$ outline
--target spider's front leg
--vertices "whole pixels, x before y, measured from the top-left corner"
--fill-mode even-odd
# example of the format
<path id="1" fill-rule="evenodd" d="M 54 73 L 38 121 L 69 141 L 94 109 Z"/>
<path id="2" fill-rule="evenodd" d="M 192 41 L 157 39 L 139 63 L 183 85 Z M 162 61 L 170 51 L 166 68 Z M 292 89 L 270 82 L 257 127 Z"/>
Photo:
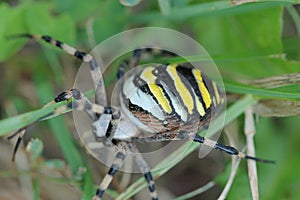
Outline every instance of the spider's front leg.
<path id="1" fill-rule="evenodd" d="M 90 68 L 90 72 L 93 80 L 94 86 L 96 90 L 95 97 L 95 101 L 97 104 L 106 105 L 107 103 L 106 95 L 103 78 L 102 77 L 102 73 L 101 68 L 98 64 L 96 60 L 91 54 L 81 51 L 80 51 L 73 47 L 67 44 L 55 39 L 50 36 L 44 35 L 37 35 L 25 33 L 21 34 L 18 34 L 10 36 L 10 38 L 28 38 L 38 40 L 42 40 L 48 43 L 61 49 L 68 54 L 73 56 L 83 61 L 84 62 L 89 63 Z"/>
<path id="2" fill-rule="evenodd" d="M 18 135 L 18 139 L 14 148 L 12 159 L 13 162 L 15 160 L 15 156 L 19 146 L 21 144 L 22 140 L 27 128 L 28 128 L 34 124 L 41 121 L 50 116 L 57 115 L 58 115 L 64 112 L 68 107 L 72 107 L 74 109 L 84 111 L 94 120 L 96 120 L 96 114 L 102 114 L 105 110 L 103 106 L 96 104 L 91 103 L 86 96 L 77 89 L 71 89 L 61 93 L 55 98 L 54 99 L 44 106 L 45 107 L 52 105 L 52 104 L 64 101 L 69 101 L 73 97 L 74 101 L 67 105 L 63 105 L 59 107 L 28 125 L 24 127 L 19 129 L 14 133 L 8 137 L 8 139 L 12 139 L 14 137 Z"/>

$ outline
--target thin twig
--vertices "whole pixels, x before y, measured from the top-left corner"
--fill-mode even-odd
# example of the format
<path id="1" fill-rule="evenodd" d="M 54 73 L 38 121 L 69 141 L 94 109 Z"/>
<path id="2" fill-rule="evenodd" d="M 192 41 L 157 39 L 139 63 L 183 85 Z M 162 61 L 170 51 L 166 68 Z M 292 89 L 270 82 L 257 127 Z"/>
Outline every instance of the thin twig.
<path id="1" fill-rule="evenodd" d="M 90 17 L 87 21 L 86 24 L 86 28 L 88 39 L 87 37 L 89 45 L 92 49 L 93 48 L 97 45 L 96 42 L 93 28 L 94 22 L 94 17 Z"/>
<path id="2" fill-rule="evenodd" d="M 248 155 L 255 156 L 255 150 L 253 138 L 255 134 L 255 126 L 254 121 L 252 108 L 250 106 L 245 112 L 245 124 L 244 131 L 246 136 L 247 146 L 247 153 Z M 251 189 L 252 197 L 253 200 L 257 200 L 259 199 L 258 186 L 257 171 L 256 162 L 248 159 L 247 161 L 248 165 L 248 173 L 250 184 Z"/>
<path id="3" fill-rule="evenodd" d="M 240 158 L 233 157 L 231 158 L 232 160 L 232 165 L 230 175 L 226 184 L 222 192 L 218 198 L 218 200 L 222 200 L 226 199 L 228 193 L 231 187 L 237 171 L 239 165 L 241 160 Z"/>
<path id="4" fill-rule="evenodd" d="M 208 190 L 214 186 L 215 186 L 215 183 L 212 181 L 203 186 L 189 193 L 183 195 L 174 199 L 175 200 L 183 200 L 191 198 L 196 196 L 197 195 L 202 193 Z"/>
<path id="5" fill-rule="evenodd" d="M 300 72 L 295 72 L 297 73 L 285 74 L 274 76 L 248 81 L 241 81 L 244 83 L 252 85 L 256 87 L 263 88 L 267 88 L 269 89 L 281 87 L 288 85 L 295 84 L 299 84 L 300 82 Z"/>
<path id="6" fill-rule="evenodd" d="M 231 157 L 232 162 L 231 171 L 229 177 L 225 186 L 222 192 L 218 198 L 218 200 L 222 200 L 226 199 L 226 198 L 234 180 L 237 170 L 241 160 L 241 158 L 233 157 Z M 237 146 L 234 143 L 234 141 L 229 133 L 228 133 L 225 128 L 225 133 L 229 140 L 229 144 L 233 146 Z"/>

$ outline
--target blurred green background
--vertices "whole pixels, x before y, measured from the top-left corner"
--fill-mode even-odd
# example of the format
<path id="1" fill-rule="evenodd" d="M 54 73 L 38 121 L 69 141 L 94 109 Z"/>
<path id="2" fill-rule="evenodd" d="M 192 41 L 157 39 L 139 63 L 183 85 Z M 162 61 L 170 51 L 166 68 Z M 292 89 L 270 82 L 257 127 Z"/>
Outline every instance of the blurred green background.
<path id="1" fill-rule="evenodd" d="M 106 169 L 98 162 L 89 157 L 79 144 L 72 121 L 71 115 L 57 117 L 30 128 L 25 139 L 25 146 L 31 138 L 40 138 L 34 141 L 26 154 L 24 148 L 19 150 L 15 164 L 11 162 L 12 149 L 15 142 L 7 142 L 6 137 L 19 127 L 28 124 L 31 119 L 36 117 L 36 113 L 29 113 L 25 118 L 16 118 L 19 114 L 39 109 L 62 91 L 72 87 L 80 62 L 51 46 L 21 39 L 7 39 L 9 35 L 20 33 L 46 34 L 85 51 L 91 50 L 95 45 L 113 35 L 132 28 L 149 26 L 170 28 L 186 34 L 198 41 L 208 52 L 216 63 L 222 75 L 228 95 L 228 104 L 232 105 L 246 94 L 250 95 L 257 102 L 254 106 L 257 133 L 255 139 L 257 156 L 277 161 L 275 165 L 258 164 L 259 191 L 261 199 L 300 199 L 300 173 L 298 169 L 300 162 L 300 125 L 299 121 L 300 105 L 300 22 L 298 0 L 283 0 L 271 1 L 265 0 L 237 5 L 244 1 L 179 0 L 137 1 L 63 0 L 43 1 L 21 0 L 19 1 L 0 1 L 0 82 L 1 86 L 0 103 L 0 136 L 2 136 L 0 148 L 0 199 L 90 199 L 100 179 L 104 176 Z M 205 192 L 190 199 L 217 199 L 227 181 L 231 165 L 230 157 L 215 151 L 203 159 L 198 159 L 198 152 L 194 152 L 156 181 L 160 199 L 172 199 L 201 187 L 210 181 L 215 181 L 217 185 Z M 251 199 L 246 162 L 242 161 L 227 199 Z M 243 134 L 244 118 L 242 114 L 234 118 L 228 129 L 237 142 L 239 149 L 243 148 L 245 141 Z M 117 176 L 106 197 L 114 199 L 128 187 Z M 270 85 L 265 88 L 256 88 L 254 79 L 271 78 L 264 81 Z M 130 199 L 150 199 L 146 189 Z M 131 184 L 139 177 L 134 175 Z"/>

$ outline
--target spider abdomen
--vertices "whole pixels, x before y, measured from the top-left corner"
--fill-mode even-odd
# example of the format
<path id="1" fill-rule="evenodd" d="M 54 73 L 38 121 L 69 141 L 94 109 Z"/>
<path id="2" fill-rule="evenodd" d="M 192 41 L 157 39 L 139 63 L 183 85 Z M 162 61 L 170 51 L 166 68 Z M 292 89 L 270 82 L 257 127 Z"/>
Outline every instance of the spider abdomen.
<path id="1" fill-rule="evenodd" d="M 195 129 L 195 123 L 199 123 L 196 129 L 207 124 L 214 111 L 224 102 L 222 93 L 217 86 L 215 82 L 209 79 L 196 68 L 173 64 L 169 65 L 149 66 L 137 71 L 125 79 L 121 91 L 121 106 L 123 111 L 138 127 L 147 132 L 153 133 L 171 131 L 179 127 L 187 129 Z"/>

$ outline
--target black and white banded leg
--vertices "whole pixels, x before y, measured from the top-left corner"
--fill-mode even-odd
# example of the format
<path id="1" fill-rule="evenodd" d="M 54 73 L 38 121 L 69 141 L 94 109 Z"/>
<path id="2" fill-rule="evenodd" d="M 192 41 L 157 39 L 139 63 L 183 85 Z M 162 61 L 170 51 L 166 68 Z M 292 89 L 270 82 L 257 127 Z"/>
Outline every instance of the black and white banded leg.
<path id="1" fill-rule="evenodd" d="M 133 51 L 133 55 L 131 59 L 130 60 L 129 64 L 130 68 L 137 66 L 142 56 L 148 54 L 155 57 L 157 56 L 162 57 L 174 57 L 178 55 L 174 53 L 163 49 L 161 49 L 154 47 L 144 47 L 136 49 Z"/>
<path id="2" fill-rule="evenodd" d="M 128 60 L 123 61 L 120 65 L 118 69 L 117 76 L 118 79 L 122 78 L 123 74 L 124 76 L 125 68 L 129 66 L 130 70 L 131 69 L 137 66 L 143 54 L 149 54 L 157 56 L 165 56 L 174 57 L 178 55 L 172 52 L 161 49 L 160 49 L 153 47 L 146 47 L 144 48 L 138 48 L 133 51 L 133 53 L 132 57 Z"/>
<path id="3" fill-rule="evenodd" d="M 52 105 L 52 104 L 64 101 L 68 101 L 72 98 L 75 100 L 68 105 L 63 105 L 57 108 L 44 116 L 41 117 L 35 121 L 25 127 L 19 129 L 7 138 L 9 139 L 9 140 L 18 135 L 18 139 L 14 148 L 12 159 L 14 162 L 16 153 L 24 135 L 26 133 L 26 129 L 33 125 L 34 124 L 41 121 L 49 116 L 58 115 L 64 112 L 68 107 L 72 107 L 72 108 L 77 110 L 84 111 L 94 120 L 96 119 L 96 114 L 101 114 L 104 112 L 105 108 L 102 106 L 95 104 L 91 103 L 83 93 L 82 93 L 77 89 L 71 89 L 61 93 L 55 98 L 43 107 L 46 107 Z"/>
<path id="4" fill-rule="evenodd" d="M 150 143 L 155 142 L 169 141 L 178 140 L 189 140 L 203 144 L 217 150 L 222 151 L 230 155 L 239 157 L 240 158 L 245 159 L 249 159 L 254 160 L 258 162 L 270 163 L 274 163 L 274 161 L 253 157 L 245 154 L 239 151 L 235 148 L 234 147 L 225 145 L 212 140 L 201 136 L 196 134 L 189 134 L 184 132 L 182 133 L 163 133 L 154 135 L 154 136 L 142 138 L 134 138 L 133 140 L 140 142 Z"/>
<path id="5" fill-rule="evenodd" d="M 145 160 L 143 158 L 141 154 L 138 150 L 135 144 L 131 143 L 128 143 L 128 146 L 132 153 L 134 153 L 134 156 L 137 164 L 140 170 L 143 174 L 148 184 L 148 189 L 149 189 L 152 200 L 158 200 L 158 196 L 157 192 L 155 188 L 155 184 L 149 167 Z"/>
<path id="6" fill-rule="evenodd" d="M 69 99 L 73 98 L 74 101 L 67 106 L 80 111 L 85 111 L 89 116 L 91 119 L 96 120 L 97 118 L 96 114 L 102 114 L 105 110 L 107 108 L 100 105 L 92 103 L 80 90 L 74 88 L 63 92 L 58 95 L 54 100 L 47 104 L 47 105 L 64 101 L 68 101 Z M 59 110 L 61 110 L 62 113 L 62 111 L 67 108 L 65 107 Z"/>
<path id="7" fill-rule="evenodd" d="M 117 145 L 117 153 L 115 159 L 112 164 L 108 172 L 105 176 L 103 180 L 101 182 L 97 190 L 96 189 L 96 194 L 94 195 L 93 200 L 101 200 L 102 197 L 105 191 L 108 187 L 112 180 L 114 175 L 115 175 L 122 165 L 124 160 L 126 156 L 125 144 L 121 142 L 120 141 Z"/>
<path id="8" fill-rule="evenodd" d="M 122 78 L 125 72 L 125 68 L 129 66 L 130 70 L 131 69 L 137 66 L 139 62 L 141 56 L 142 50 L 143 49 L 136 49 L 133 51 L 133 55 L 128 62 L 128 60 L 126 60 L 122 61 L 118 69 L 117 74 L 117 78 L 118 80 Z"/>
<path id="9" fill-rule="evenodd" d="M 19 34 L 10 36 L 10 38 L 23 38 L 21 37 L 28 38 L 38 40 L 42 40 L 57 47 L 61 49 L 68 54 L 74 56 L 79 59 L 87 63 L 89 63 L 90 67 L 90 70 L 94 85 L 95 89 L 95 102 L 98 104 L 105 105 L 107 104 L 106 95 L 103 78 L 102 77 L 102 73 L 101 69 L 96 60 L 91 54 L 81 51 L 78 50 L 58 40 L 52 38 L 52 37 L 44 35 L 36 35 L 30 34 L 24 33 L 26 34 Z"/>

